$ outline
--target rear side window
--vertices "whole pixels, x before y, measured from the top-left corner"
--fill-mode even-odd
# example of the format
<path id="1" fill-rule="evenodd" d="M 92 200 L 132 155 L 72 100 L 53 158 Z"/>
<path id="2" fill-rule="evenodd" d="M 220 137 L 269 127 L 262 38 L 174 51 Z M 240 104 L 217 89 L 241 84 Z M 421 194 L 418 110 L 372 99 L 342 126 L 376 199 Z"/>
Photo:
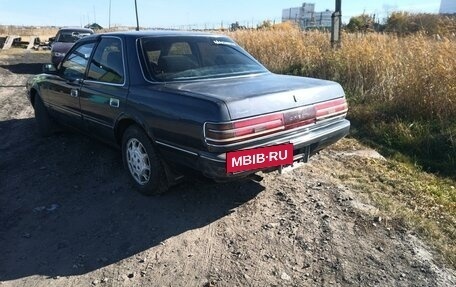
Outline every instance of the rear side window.
<path id="1" fill-rule="evenodd" d="M 120 39 L 116 38 L 107 37 L 102 39 L 97 47 L 93 57 L 90 64 L 88 75 L 88 80 L 117 84 L 124 84 L 124 66 L 122 52 L 122 47 Z"/>

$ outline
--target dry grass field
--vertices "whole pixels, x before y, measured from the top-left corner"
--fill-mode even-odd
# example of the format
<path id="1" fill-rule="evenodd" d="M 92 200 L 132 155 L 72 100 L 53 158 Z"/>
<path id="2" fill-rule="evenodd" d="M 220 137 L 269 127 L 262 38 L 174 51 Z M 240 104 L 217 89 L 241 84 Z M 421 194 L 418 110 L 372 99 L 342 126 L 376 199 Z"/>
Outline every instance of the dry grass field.
<path id="1" fill-rule="evenodd" d="M 55 28 L 47 27 L 49 28 L 35 27 L 37 28 L 32 27 L 10 26 L 4 25 L 0 25 L 0 37 L 5 37 L 11 35 L 15 35 L 25 39 L 22 39 L 26 41 L 32 36 L 38 36 L 41 41 L 47 41 L 50 37 L 54 37 L 59 29 Z"/>
<path id="2" fill-rule="evenodd" d="M 283 24 L 278 28 L 253 31 L 237 31 L 229 34 L 242 46 L 271 70 L 275 72 L 330 79 L 341 83 L 345 90 L 351 106 L 349 116 L 355 127 L 353 132 L 368 141 L 372 141 L 382 145 L 387 153 L 398 151 L 408 156 L 410 161 L 418 163 L 427 169 L 451 176 L 456 176 L 456 76 L 456 37 L 429 36 L 420 34 L 404 37 L 378 33 L 356 34 L 344 34 L 342 48 L 334 51 L 330 46 L 328 33 L 318 32 L 303 32 L 287 24 Z"/>

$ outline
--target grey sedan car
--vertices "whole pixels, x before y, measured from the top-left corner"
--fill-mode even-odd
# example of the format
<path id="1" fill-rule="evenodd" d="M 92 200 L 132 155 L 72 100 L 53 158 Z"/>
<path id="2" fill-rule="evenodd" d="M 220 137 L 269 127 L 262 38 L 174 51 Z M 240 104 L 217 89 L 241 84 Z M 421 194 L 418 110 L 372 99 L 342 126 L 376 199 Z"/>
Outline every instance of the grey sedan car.
<path id="1" fill-rule="evenodd" d="M 351 123 L 345 119 L 348 109 L 343 88 L 337 83 L 325 80 L 274 74 L 269 71 L 231 39 L 222 35 L 175 31 L 140 31 L 96 34 L 78 40 L 58 66 L 46 65 L 44 74 L 36 75 L 27 82 L 28 97 L 34 108 L 39 131 L 46 136 L 52 133 L 56 124 L 66 125 L 119 147 L 127 170 L 136 188 L 145 195 L 163 192 L 186 176 L 192 178 L 198 173 L 217 181 L 227 181 L 253 176 L 258 171 L 266 172 L 296 167 L 306 162 L 312 155 L 348 134 Z"/>
<path id="2" fill-rule="evenodd" d="M 57 33 L 54 40 L 51 45 L 51 62 L 56 66 L 58 65 L 76 41 L 83 37 L 93 34 L 95 32 L 91 29 L 83 28 L 61 28 Z"/>

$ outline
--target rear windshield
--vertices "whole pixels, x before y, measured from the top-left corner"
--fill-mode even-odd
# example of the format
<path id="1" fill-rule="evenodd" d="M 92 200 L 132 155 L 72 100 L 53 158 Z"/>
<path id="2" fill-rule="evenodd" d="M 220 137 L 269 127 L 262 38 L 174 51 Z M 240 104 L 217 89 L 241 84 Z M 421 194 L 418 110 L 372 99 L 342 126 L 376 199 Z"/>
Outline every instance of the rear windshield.
<path id="1" fill-rule="evenodd" d="M 231 39 L 222 37 L 196 36 L 189 37 L 158 37 L 142 38 L 140 41 L 145 63 L 148 78 L 158 81 L 176 81 L 223 77 L 243 75 L 268 72 L 267 70 L 236 44 Z"/>
<path id="2" fill-rule="evenodd" d="M 93 34 L 89 32 L 79 31 L 60 31 L 58 36 L 56 40 L 56 42 L 74 43 L 75 42 L 81 38 Z"/>

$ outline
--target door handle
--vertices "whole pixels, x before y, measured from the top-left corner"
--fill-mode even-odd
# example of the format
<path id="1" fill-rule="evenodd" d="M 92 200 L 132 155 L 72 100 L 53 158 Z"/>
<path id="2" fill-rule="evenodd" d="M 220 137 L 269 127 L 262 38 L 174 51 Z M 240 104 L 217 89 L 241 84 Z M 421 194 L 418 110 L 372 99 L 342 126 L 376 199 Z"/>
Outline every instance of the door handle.
<path id="1" fill-rule="evenodd" d="M 110 98 L 110 102 L 109 103 L 111 107 L 118 108 L 119 106 L 119 101 L 118 99 Z"/>
<path id="2" fill-rule="evenodd" d="M 78 90 L 76 89 L 71 89 L 70 94 L 70 96 L 74 97 L 78 97 Z"/>

